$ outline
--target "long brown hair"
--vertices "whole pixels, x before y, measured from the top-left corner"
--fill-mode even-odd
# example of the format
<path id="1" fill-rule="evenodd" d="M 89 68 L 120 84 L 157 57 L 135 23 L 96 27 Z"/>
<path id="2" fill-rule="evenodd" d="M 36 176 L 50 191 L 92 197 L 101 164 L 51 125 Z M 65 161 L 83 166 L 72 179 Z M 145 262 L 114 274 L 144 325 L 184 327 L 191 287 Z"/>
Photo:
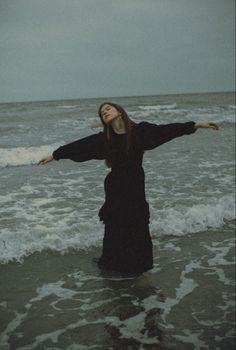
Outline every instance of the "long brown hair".
<path id="1" fill-rule="evenodd" d="M 105 102 L 100 105 L 98 112 L 103 126 L 103 130 L 106 138 L 108 142 L 108 144 L 111 142 L 113 137 L 114 137 L 115 133 L 111 125 L 109 124 L 107 125 L 103 120 L 101 111 L 103 106 L 107 104 L 115 108 L 121 115 L 121 117 L 124 123 L 126 136 L 126 152 L 129 153 L 132 149 L 132 129 L 135 125 L 135 124 L 129 117 L 126 111 L 118 104 L 111 102 Z M 106 159 L 106 163 L 108 167 L 112 167 L 108 159 Z"/>

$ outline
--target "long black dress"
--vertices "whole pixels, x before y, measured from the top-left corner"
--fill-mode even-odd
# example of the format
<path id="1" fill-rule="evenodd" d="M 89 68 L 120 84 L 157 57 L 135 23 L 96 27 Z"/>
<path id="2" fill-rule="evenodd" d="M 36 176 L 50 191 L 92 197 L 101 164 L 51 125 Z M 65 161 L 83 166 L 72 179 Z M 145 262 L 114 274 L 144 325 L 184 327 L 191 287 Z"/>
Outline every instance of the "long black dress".
<path id="1" fill-rule="evenodd" d="M 146 122 L 142 122 L 133 126 L 132 133 L 132 147 L 127 154 L 126 139 L 126 134 L 115 134 L 111 141 L 108 142 L 103 132 L 97 133 L 63 146 L 53 152 L 54 159 L 70 159 L 77 162 L 87 161 L 93 159 L 108 159 L 111 164 L 111 170 L 105 179 L 104 185 L 105 189 L 105 202 L 99 212 L 100 219 L 105 225 L 105 230 L 103 242 L 103 251 L 98 263 L 101 268 L 128 273 L 141 273 L 153 268 L 152 242 L 149 231 L 149 207 L 145 197 L 145 178 L 142 166 L 143 153 L 154 148 L 179 136 L 195 133 L 194 122 L 180 123 L 175 123 L 164 125 L 157 125 Z"/>

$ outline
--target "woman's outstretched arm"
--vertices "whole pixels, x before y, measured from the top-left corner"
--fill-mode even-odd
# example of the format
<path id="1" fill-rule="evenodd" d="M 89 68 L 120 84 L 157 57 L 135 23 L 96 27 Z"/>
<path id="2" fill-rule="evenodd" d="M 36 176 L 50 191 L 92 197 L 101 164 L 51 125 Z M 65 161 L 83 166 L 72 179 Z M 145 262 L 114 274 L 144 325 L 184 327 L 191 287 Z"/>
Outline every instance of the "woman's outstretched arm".
<path id="1" fill-rule="evenodd" d="M 44 165 L 49 162 L 53 160 L 68 159 L 78 162 L 82 162 L 94 159 L 105 159 L 104 152 L 104 138 L 103 131 L 78 140 L 65 145 L 60 147 L 53 152 L 53 154 L 42 158 L 38 163 L 38 165 Z"/>
<path id="2" fill-rule="evenodd" d="M 206 122 L 202 123 L 195 123 L 195 129 L 202 128 L 208 128 L 216 130 L 219 130 L 219 126 L 216 124 L 212 122 Z"/>
<path id="3" fill-rule="evenodd" d="M 146 122 L 141 122 L 139 125 L 141 134 L 142 146 L 144 150 L 150 150 L 155 148 L 165 143 L 170 141 L 175 138 L 180 137 L 184 135 L 189 135 L 195 133 L 197 129 L 202 128 L 208 128 L 218 130 L 219 128 L 217 124 L 211 122 L 197 123 L 191 121 L 184 123 L 173 123 L 162 125 L 158 125 Z"/>
<path id="4" fill-rule="evenodd" d="M 44 165 L 49 162 L 53 160 L 53 158 L 54 160 L 53 155 L 48 155 L 50 156 L 46 156 L 42 158 L 41 158 L 37 165 Z"/>

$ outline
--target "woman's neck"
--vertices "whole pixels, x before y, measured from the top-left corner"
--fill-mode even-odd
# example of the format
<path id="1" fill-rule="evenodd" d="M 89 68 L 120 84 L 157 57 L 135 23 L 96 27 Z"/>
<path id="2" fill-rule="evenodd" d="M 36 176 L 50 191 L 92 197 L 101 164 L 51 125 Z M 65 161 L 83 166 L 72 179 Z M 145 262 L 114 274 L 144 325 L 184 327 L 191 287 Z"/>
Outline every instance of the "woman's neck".
<path id="1" fill-rule="evenodd" d="M 124 134 L 126 133 L 125 126 L 124 122 L 123 122 L 122 118 L 116 118 L 118 119 L 114 119 L 111 124 L 114 132 L 117 134 Z"/>

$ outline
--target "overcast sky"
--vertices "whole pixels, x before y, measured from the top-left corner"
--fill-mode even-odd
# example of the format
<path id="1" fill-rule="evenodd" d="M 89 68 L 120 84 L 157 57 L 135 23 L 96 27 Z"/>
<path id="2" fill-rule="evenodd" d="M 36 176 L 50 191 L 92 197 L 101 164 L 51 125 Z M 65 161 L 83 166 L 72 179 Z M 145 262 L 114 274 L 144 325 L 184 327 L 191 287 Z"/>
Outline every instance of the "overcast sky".
<path id="1" fill-rule="evenodd" d="M 219 91 L 234 91 L 234 37 L 235 23 L 234 12 L 235 0 L 0 0 L 0 102 L 61 99 L 91 97 L 103 97 Z"/>

